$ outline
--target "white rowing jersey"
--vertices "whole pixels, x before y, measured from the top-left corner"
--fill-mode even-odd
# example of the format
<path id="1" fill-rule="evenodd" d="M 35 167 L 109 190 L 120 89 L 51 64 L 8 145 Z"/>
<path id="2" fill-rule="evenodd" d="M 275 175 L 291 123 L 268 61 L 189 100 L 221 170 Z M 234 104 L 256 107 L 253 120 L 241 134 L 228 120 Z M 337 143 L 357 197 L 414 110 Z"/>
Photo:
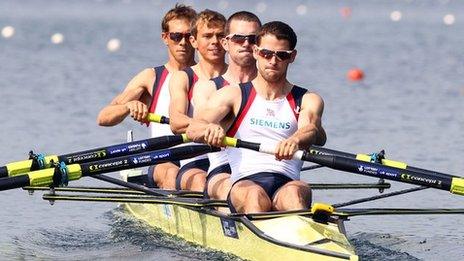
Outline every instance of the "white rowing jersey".
<path id="1" fill-rule="evenodd" d="M 188 98 L 189 104 L 187 112 L 187 116 L 193 118 L 194 108 L 194 106 L 192 98 L 193 94 L 193 90 L 195 86 L 198 81 L 198 77 L 191 67 L 188 67 L 182 70 L 187 73 L 188 78 L 188 82 L 189 86 L 188 91 Z M 203 154 L 196 157 L 190 158 L 189 159 L 181 160 L 180 163 L 181 167 L 191 162 L 203 159 L 205 159 L 208 157 L 207 154 Z"/>
<path id="2" fill-rule="evenodd" d="M 153 68 L 156 76 L 155 82 L 153 86 L 152 93 L 152 99 L 150 103 L 149 109 L 149 113 L 154 113 L 158 115 L 165 116 L 169 115 L 170 94 L 169 93 L 169 82 L 172 75 L 166 68 L 164 65 Z M 150 123 L 150 127 L 151 137 L 158 137 L 168 135 L 173 135 L 169 124 Z"/>
<path id="3" fill-rule="evenodd" d="M 240 84 L 242 96 L 242 102 L 237 116 L 228 131 L 227 136 L 235 137 L 242 140 L 255 142 L 263 144 L 275 144 L 284 139 L 288 138 L 296 132 L 298 128 L 298 116 L 302 98 L 307 90 L 300 87 L 294 86 L 291 91 L 287 96 L 273 100 L 267 100 L 257 94 L 251 82 Z M 300 170 L 302 166 L 302 161 L 298 160 L 284 160 L 280 161 L 276 160 L 274 155 L 267 154 L 240 148 L 227 148 L 228 159 L 232 170 L 232 182 L 257 173 L 264 172 L 280 173 L 294 180 L 300 180 Z"/>

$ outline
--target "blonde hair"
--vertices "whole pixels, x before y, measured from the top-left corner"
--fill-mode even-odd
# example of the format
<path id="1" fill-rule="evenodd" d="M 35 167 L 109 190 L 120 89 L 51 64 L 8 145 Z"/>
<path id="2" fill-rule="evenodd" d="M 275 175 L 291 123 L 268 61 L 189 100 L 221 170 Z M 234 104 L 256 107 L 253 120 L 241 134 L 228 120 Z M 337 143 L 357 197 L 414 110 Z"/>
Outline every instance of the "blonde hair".
<path id="1" fill-rule="evenodd" d="M 198 30 L 199 26 L 204 25 L 217 28 L 217 27 L 224 28 L 224 27 L 226 23 L 226 18 L 221 14 L 215 11 L 209 10 L 210 9 L 206 9 L 198 14 L 192 22 L 191 31 L 192 36 L 197 37 Z"/>

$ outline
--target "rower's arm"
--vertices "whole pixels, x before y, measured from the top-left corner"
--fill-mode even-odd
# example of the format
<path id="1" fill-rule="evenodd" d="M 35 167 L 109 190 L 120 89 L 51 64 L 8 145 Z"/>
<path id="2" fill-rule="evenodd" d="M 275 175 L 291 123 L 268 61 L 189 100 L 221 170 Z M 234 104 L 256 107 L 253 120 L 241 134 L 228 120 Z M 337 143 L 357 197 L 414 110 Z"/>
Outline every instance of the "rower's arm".
<path id="1" fill-rule="evenodd" d="M 169 86 L 169 90 L 171 99 L 169 109 L 170 126 L 173 133 L 178 134 L 184 133 L 192 120 L 192 118 L 188 117 L 187 114 L 189 104 L 188 95 L 188 77 L 185 71 L 176 71 L 173 75 L 170 81 Z"/>
<path id="2" fill-rule="evenodd" d="M 226 86 L 212 94 L 204 106 L 198 111 L 198 115 L 196 118 L 203 120 L 210 123 L 220 124 L 221 121 L 230 113 L 236 113 L 236 112 L 240 106 L 241 98 L 241 92 L 239 86 Z"/>
<path id="3" fill-rule="evenodd" d="M 188 128 L 186 134 L 192 140 L 199 142 L 205 141 L 205 136 L 214 137 L 209 140 L 215 140 L 215 143 L 210 143 L 211 145 L 220 146 L 223 138 L 226 135 L 225 130 L 230 126 L 225 126 L 223 119 L 230 113 L 235 113 L 239 109 L 241 98 L 241 93 L 239 87 L 235 86 L 227 86 L 213 93 L 204 106 L 199 110 L 194 120 Z"/>
<path id="4" fill-rule="evenodd" d="M 303 97 L 302 104 L 299 116 L 298 125 L 298 130 L 291 136 L 298 141 L 299 148 L 303 149 L 307 149 L 311 144 L 320 145 L 324 145 L 326 141 L 326 133 L 322 125 L 322 116 L 324 108 L 324 103 L 322 98 L 316 93 L 308 92 Z"/>
<path id="5" fill-rule="evenodd" d="M 137 101 L 141 103 L 140 106 L 148 107 L 146 103 L 150 100 L 146 98 L 150 96 L 150 87 L 154 81 L 155 73 L 151 67 L 142 71 L 135 76 L 127 85 L 123 92 L 119 94 L 112 100 L 110 104 L 104 107 L 100 112 L 97 118 L 97 123 L 101 126 L 113 126 L 118 124 L 123 121 L 130 111 L 126 104 L 130 102 Z"/>

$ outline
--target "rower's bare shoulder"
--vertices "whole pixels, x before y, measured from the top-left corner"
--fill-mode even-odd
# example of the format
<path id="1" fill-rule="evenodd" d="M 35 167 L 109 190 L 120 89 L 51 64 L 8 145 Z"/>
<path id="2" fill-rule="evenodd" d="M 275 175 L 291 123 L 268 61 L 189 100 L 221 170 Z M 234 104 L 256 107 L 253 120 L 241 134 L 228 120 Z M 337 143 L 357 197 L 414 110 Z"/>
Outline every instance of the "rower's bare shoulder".
<path id="1" fill-rule="evenodd" d="M 231 84 L 233 85 L 228 85 L 223 87 L 217 91 L 217 94 L 223 97 L 228 100 L 233 100 L 242 98 L 241 97 L 241 91 L 239 86 L 235 84 Z"/>
<path id="2" fill-rule="evenodd" d="M 302 102 L 302 109 L 307 108 L 311 108 L 320 113 L 322 112 L 324 107 L 324 103 L 323 99 L 320 95 L 315 92 L 308 91 L 303 95 Z"/>
<path id="3" fill-rule="evenodd" d="M 153 68 L 145 68 L 137 74 L 134 78 L 135 79 L 136 79 L 138 83 L 142 83 L 139 85 L 149 86 L 152 81 L 153 83 L 155 76 L 156 78 L 156 74 Z"/>
<path id="4" fill-rule="evenodd" d="M 180 89 L 184 90 L 184 92 L 187 92 L 188 88 L 188 76 L 186 72 L 182 70 L 180 70 L 173 72 L 173 73 L 169 83 L 169 87 L 171 94 L 171 96 L 176 94 Z"/>
<path id="5" fill-rule="evenodd" d="M 218 90 L 211 95 L 209 101 L 210 105 L 213 104 L 217 105 L 222 104 L 230 104 L 234 102 L 234 101 L 237 97 L 238 94 L 239 96 L 238 98 L 240 98 L 240 90 L 239 88 L 233 85 L 227 85 Z"/>
<path id="6" fill-rule="evenodd" d="M 303 99 L 306 99 L 316 101 L 323 102 L 323 99 L 322 98 L 318 93 L 311 91 L 308 90 L 303 96 Z"/>
<path id="7" fill-rule="evenodd" d="M 220 99 L 219 103 L 230 108 L 235 112 L 233 113 L 237 112 L 240 107 L 242 98 L 241 91 L 239 85 L 235 84 L 231 85 L 225 86 L 224 87 L 217 91 L 216 95 L 219 96 Z"/>
<path id="8" fill-rule="evenodd" d="M 241 95 L 241 90 L 238 84 L 233 84 L 225 86 L 219 90 L 224 90 L 228 93 L 236 93 L 234 94 L 240 93 Z"/>
<path id="9" fill-rule="evenodd" d="M 155 69 L 150 67 L 151 68 L 146 68 L 139 72 L 139 76 L 140 75 L 143 77 L 155 77 L 156 75 Z"/>

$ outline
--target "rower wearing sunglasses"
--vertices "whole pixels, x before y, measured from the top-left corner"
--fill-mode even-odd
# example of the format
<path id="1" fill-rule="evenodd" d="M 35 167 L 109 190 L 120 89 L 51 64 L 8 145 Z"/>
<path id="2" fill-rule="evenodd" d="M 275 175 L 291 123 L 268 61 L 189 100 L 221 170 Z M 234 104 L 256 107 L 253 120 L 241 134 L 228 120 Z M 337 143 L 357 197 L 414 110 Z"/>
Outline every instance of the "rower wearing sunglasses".
<path id="1" fill-rule="evenodd" d="M 148 68 L 138 73 L 127 85 L 123 92 L 119 94 L 109 104 L 100 111 L 97 121 L 100 126 L 112 126 L 120 124 L 129 114 L 134 120 L 145 123 L 148 113 L 155 113 L 159 115 L 168 115 L 170 98 L 168 84 L 173 72 L 186 68 L 195 64 L 194 57 L 194 50 L 189 40 L 190 34 L 190 25 L 196 16 L 196 12 L 190 7 L 178 4 L 166 13 L 161 23 L 161 38 L 166 46 L 168 55 L 168 61 L 163 65 L 152 68 Z M 175 189 L 175 180 L 179 167 L 179 162 L 168 162 L 166 163 L 158 164 L 149 170 L 148 177 L 148 185 L 153 185 L 155 179 L 158 187 L 165 189 Z M 156 137 L 166 135 L 173 135 L 168 125 L 152 124 L 147 123 L 151 130 L 151 136 Z"/>
<path id="2" fill-rule="evenodd" d="M 202 141 L 218 147 L 226 135 L 263 144 L 275 144 L 275 154 L 271 155 L 240 148 L 226 148 L 228 158 L 232 171 L 231 180 L 233 184 L 228 197 L 232 212 L 251 213 L 275 210 L 280 211 L 307 209 L 311 202 L 311 191 L 309 186 L 300 180 L 301 161 L 291 159 L 293 155 L 298 149 L 307 149 L 311 144 L 324 145 L 326 140 L 326 135 L 321 123 L 324 104 L 322 98 L 315 93 L 294 85 L 287 80 L 287 68 L 295 59 L 297 53 L 295 49 L 297 38 L 292 28 L 283 22 L 274 21 L 263 25 L 258 34 L 257 43 L 254 49 L 254 56 L 257 61 L 258 75 L 253 81 L 221 89 L 211 95 L 199 118 L 210 123 L 203 128 L 192 125 L 187 130 L 188 137 L 196 141 Z M 224 119 L 232 113 L 234 120 L 226 125 Z"/>
<path id="3" fill-rule="evenodd" d="M 198 81 L 193 93 L 193 99 L 196 109 L 194 114 L 195 118 L 202 114 L 201 109 L 207 102 L 209 97 L 215 92 L 225 86 L 236 85 L 243 82 L 248 82 L 255 78 L 257 74 L 256 61 L 253 56 L 253 47 L 256 42 L 257 32 L 261 26 L 261 22 L 255 14 L 245 11 L 241 11 L 233 14 L 229 17 L 225 26 L 225 34 L 228 35 L 221 40 L 222 45 L 227 52 L 229 64 L 227 70 L 224 74 L 209 80 Z M 227 154 L 224 150 L 219 152 L 209 153 L 208 156 L 210 164 L 205 186 L 205 196 L 214 199 L 226 200 L 228 194 L 231 186 L 230 178 L 231 170 L 227 158 Z M 233 114 L 225 119 L 231 122 Z M 203 124 L 201 122 L 194 124 Z M 221 210 L 226 211 L 226 209 Z"/>
<path id="4" fill-rule="evenodd" d="M 193 95 L 196 85 L 199 80 L 208 80 L 223 74 L 227 69 L 227 65 L 225 62 L 225 51 L 221 44 L 220 40 L 224 37 L 224 27 L 226 23 L 225 17 L 220 13 L 206 9 L 197 15 L 196 19 L 192 23 L 192 29 L 190 39 L 192 45 L 197 51 L 199 59 L 198 64 L 175 73 L 171 79 L 169 87 L 171 96 L 171 100 L 169 113 L 171 130 L 175 133 L 184 133 L 187 127 L 192 120 L 196 106 Z M 181 166 L 176 179 L 176 189 L 180 190 L 203 191 L 206 179 L 206 173 L 209 167 L 209 161 L 207 155 L 203 155 L 190 159 L 181 161 Z"/>

